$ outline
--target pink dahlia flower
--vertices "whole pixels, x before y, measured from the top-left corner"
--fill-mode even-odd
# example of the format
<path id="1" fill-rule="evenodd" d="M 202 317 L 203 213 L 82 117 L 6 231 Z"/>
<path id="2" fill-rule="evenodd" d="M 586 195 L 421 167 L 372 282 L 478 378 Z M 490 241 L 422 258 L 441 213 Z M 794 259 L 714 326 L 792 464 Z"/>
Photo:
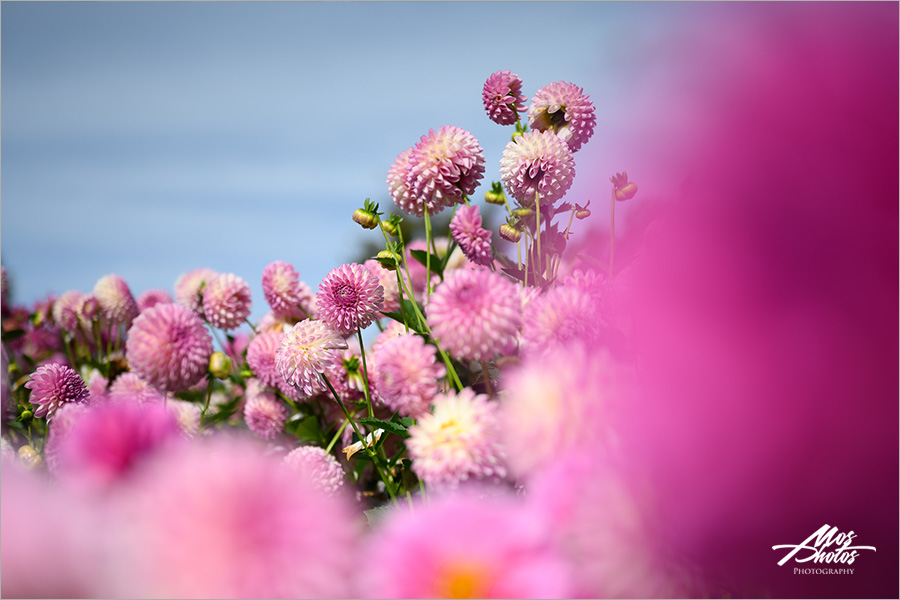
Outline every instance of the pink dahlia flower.
<path id="1" fill-rule="evenodd" d="M 252 304 L 250 287 L 243 279 L 232 273 L 226 273 L 217 276 L 208 282 L 203 292 L 203 310 L 206 318 L 212 326 L 226 330 L 237 329 L 246 319 L 250 313 Z"/>
<path id="2" fill-rule="evenodd" d="M 606 351 L 596 351 L 576 343 L 545 355 L 536 355 L 526 358 L 518 368 L 506 375 L 500 413 L 501 431 L 510 469 L 514 475 L 521 477 L 531 476 L 553 462 L 560 453 L 572 448 L 591 446 L 602 449 L 606 448 L 612 437 L 610 414 L 618 401 L 621 390 L 618 368 Z"/>
<path id="3" fill-rule="evenodd" d="M 248 395 L 245 401 L 243 413 L 245 421 L 251 432 L 265 440 L 274 440 L 282 431 L 288 415 L 287 411 L 280 400 L 273 394 L 269 392 L 260 392 L 253 395 Z"/>
<path id="4" fill-rule="evenodd" d="M 453 487 L 470 478 L 485 479 L 505 477 L 504 454 L 500 442 L 497 413 L 500 404 L 490 401 L 486 395 L 477 394 L 470 388 L 465 388 L 458 393 L 451 391 L 446 394 L 439 394 L 434 400 L 433 412 L 423 414 L 409 430 L 410 437 L 406 442 L 412 461 L 413 470 L 428 486 Z"/>
<path id="5" fill-rule="evenodd" d="M 366 568 L 363 574 L 363 587 L 375 598 L 570 598 L 569 571 L 564 561 L 550 546 L 548 525 L 540 514 L 517 502 L 514 498 L 500 497 L 480 499 L 471 493 L 457 493 L 436 498 L 429 503 L 416 505 L 415 511 L 398 510 L 391 513 L 370 539 L 364 555 Z"/>
<path id="6" fill-rule="evenodd" d="M 458 209 L 449 226 L 451 233 L 467 258 L 474 263 L 484 266 L 490 265 L 493 260 L 491 245 L 491 232 L 482 227 L 482 219 L 477 205 L 462 206 Z"/>
<path id="7" fill-rule="evenodd" d="M 279 316 L 296 321 L 310 316 L 303 307 L 309 300 L 309 288 L 301 284 L 298 273 L 292 264 L 278 260 L 266 265 L 262 275 L 262 287 L 265 298 L 274 313 Z"/>
<path id="8" fill-rule="evenodd" d="M 457 270 L 447 274 L 444 281 L 436 287 L 426 308 L 427 322 L 440 346 L 457 359 L 482 361 L 492 359 L 498 354 L 507 352 L 514 347 L 521 324 L 521 302 L 515 285 L 503 276 L 488 270 Z"/>
<path id="9" fill-rule="evenodd" d="M 183 274 L 178 278 L 175 284 L 175 300 L 177 304 L 184 306 L 188 308 L 199 316 L 203 318 L 203 293 L 204 289 L 209 282 L 219 274 L 215 271 L 207 268 L 199 268 Z"/>
<path id="10" fill-rule="evenodd" d="M 446 208 L 463 201 L 463 197 L 473 194 L 485 170 L 483 151 L 476 138 L 466 130 L 453 126 L 442 126 L 436 131 L 430 129 L 428 134 L 422 136 L 409 155 L 409 163 L 406 175 L 406 184 L 411 200 L 415 203 L 412 214 L 423 216 L 426 205 L 431 216 Z"/>
<path id="11" fill-rule="evenodd" d="M 180 440 L 180 428 L 174 415 L 158 402 L 139 405 L 133 402 L 111 402 L 91 406 L 75 415 L 67 433 L 60 440 L 56 453 L 58 464 L 56 472 L 76 484 L 102 487 L 112 484 L 133 473 L 149 455 L 160 450 L 165 445 Z"/>
<path id="12" fill-rule="evenodd" d="M 592 136 L 596 125 L 596 118 L 593 105 L 588 95 L 583 94 L 583 89 L 569 82 L 557 82 L 546 85 L 537 91 L 528 110 L 528 118 L 532 129 L 539 131 L 551 131 L 567 143 L 573 153 L 579 150 Z"/>
<path id="13" fill-rule="evenodd" d="M 174 399 L 167 399 L 165 403 L 165 408 L 174 416 L 183 436 L 189 439 L 194 438 L 199 432 L 200 423 L 202 410 L 197 403 Z"/>
<path id="14" fill-rule="evenodd" d="M 576 286 L 561 286 L 549 290 L 531 301 L 525 311 L 522 330 L 522 349 L 524 353 L 547 353 L 574 343 L 588 344 L 597 342 L 597 338 L 605 325 L 600 313 L 599 298 Z"/>
<path id="15" fill-rule="evenodd" d="M 352 575 L 357 567 L 352 550 L 358 542 L 359 519 L 344 495 L 325 496 L 305 479 L 282 467 L 278 457 L 265 454 L 257 444 L 237 438 L 224 437 L 205 443 L 185 445 L 154 460 L 120 503 L 121 524 L 115 533 L 122 542 L 121 551 L 111 558 L 118 589 L 109 590 L 108 597 L 242 598 L 247 597 L 286 598 L 356 597 Z"/>
<path id="16" fill-rule="evenodd" d="M 143 380 L 134 372 L 127 372 L 119 375 L 109 387 L 108 398 L 113 401 L 123 401 L 141 404 L 163 401 L 164 396 Z"/>
<path id="17" fill-rule="evenodd" d="M 275 354 L 281 343 L 284 333 L 279 331 L 272 331 L 255 336 L 248 345 L 246 361 L 256 376 L 264 384 L 274 388 L 284 381 L 275 364 Z"/>
<path id="18" fill-rule="evenodd" d="M 172 303 L 173 301 L 169 293 L 162 289 L 153 289 L 143 292 L 137 299 L 137 304 L 140 312 L 157 304 L 163 304 Z"/>
<path id="19" fill-rule="evenodd" d="M 414 147 L 410 147 L 399 154 L 395 159 L 388 171 L 387 182 L 390 195 L 397 207 L 406 213 L 418 216 L 422 216 L 424 213 L 422 204 L 416 202 L 415 198 L 411 195 L 407 175 L 409 168 L 409 159 Z"/>
<path id="20" fill-rule="evenodd" d="M 574 160 L 570 149 L 561 138 L 549 131 L 529 131 L 509 142 L 504 149 L 500 162 L 500 171 L 503 184 L 512 196 L 522 205 L 528 207 L 535 207 L 535 194 L 539 193 L 542 206 L 548 206 L 562 198 L 571 186 L 575 175 Z"/>
<path id="21" fill-rule="evenodd" d="M 54 322 L 63 330 L 68 333 L 73 334 L 79 331 L 80 327 L 79 311 L 78 307 L 85 295 L 84 293 L 76 290 L 71 290 L 64 293 L 57 298 L 53 305 L 52 314 Z"/>
<path id="22" fill-rule="evenodd" d="M 101 313 L 101 308 L 99 300 L 94 295 L 86 294 L 81 297 L 76 305 L 75 311 L 78 315 L 79 323 L 84 331 L 90 332 L 92 328 L 92 323 Z"/>
<path id="23" fill-rule="evenodd" d="M 328 495 L 334 495 L 345 483 L 345 472 L 335 457 L 321 448 L 312 446 L 303 446 L 295 449 L 285 456 L 282 463 L 286 467 L 299 472 L 318 489 Z"/>
<path id="24" fill-rule="evenodd" d="M 154 387 L 165 392 L 174 392 L 186 390 L 200 381 L 207 371 L 209 358 L 213 350 L 211 337 L 200 318 L 188 308 L 174 304 L 159 304 L 141 313 L 135 320 L 128 333 L 126 355 L 133 371 L 140 377 Z"/>
<path id="25" fill-rule="evenodd" d="M 100 278 L 94 286 L 93 295 L 96 298 L 105 319 L 113 325 L 129 325 L 139 312 L 138 306 L 127 284 L 123 278 L 117 275 L 112 274 Z"/>
<path id="26" fill-rule="evenodd" d="M 72 368 L 53 363 L 39 367 L 32 375 L 32 379 L 25 383 L 25 387 L 31 391 L 29 401 L 38 407 L 34 412 L 34 416 L 39 418 L 45 416 L 49 419 L 63 405 L 69 403 L 80 403 L 87 402 L 89 395 L 85 384 L 79 375 Z"/>
<path id="27" fill-rule="evenodd" d="M 290 331 L 285 334 L 275 356 L 275 365 L 284 380 L 308 398 L 327 390 L 321 375 L 329 364 L 339 359 L 338 351 L 347 349 L 347 343 L 340 334 L 321 321 L 313 320 L 305 320 L 296 324 Z"/>
<path id="28" fill-rule="evenodd" d="M 380 332 L 373 343 L 371 353 L 377 353 L 388 342 L 392 339 L 409 331 L 403 323 L 392 319 L 388 323 L 382 332 Z"/>
<path id="29" fill-rule="evenodd" d="M 515 124 L 518 118 L 518 113 L 525 111 L 524 103 L 527 97 L 522 93 L 522 80 L 517 75 L 508 70 L 494 73 L 484 82 L 482 97 L 485 110 L 492 121 L 501 125 L 510 125 Z"/>
<path id="30" fill-rule="evenodd" d="M 399 290 L 396 272 L 384 268 L 377 260 L 371 259 L 365 262 L 364 265 L 376 278 L 383 289 L 384 296 L 383 301 L 382 312 L 395 312 L 399 310 Z"/>
<path id="31" fill-rule="evenodd" d="M 89 402 L 94 403 L 92 402 L 103 400 L 106 396 L 109 383 L 108 379 L 102 375 L 100 371 L 94 368 L 89 374 L 87 384 L 86 386 L 89 394 Z"/>
<path id="32" fill-rule="evenodd" d="M 438 391 L 439 381 L 446 373 L 445 367 L 436 361 L 436 349 L 433 345 L 427 344 L 421 336 L 410 333 L 402 333 L 385 341 L 371 357 L 372 380 L 379 393 L 380 400 L 393 411 L 397 411 L 400 415 L 418 418 L 428 412 L 431 402 Z"/>
<path id="33" fill-rule="evenodd" d="M 379 283 L 377 278 L 363 265 L 351 263 L 342 265 L 332 270 L 320 284 L 317 299 L 317 307 L 320 318 L 337 331 L 345 335 L 355 334 L 358 329 L 363 329 L 371 324 L 383 307 L 384 289 Z"/>

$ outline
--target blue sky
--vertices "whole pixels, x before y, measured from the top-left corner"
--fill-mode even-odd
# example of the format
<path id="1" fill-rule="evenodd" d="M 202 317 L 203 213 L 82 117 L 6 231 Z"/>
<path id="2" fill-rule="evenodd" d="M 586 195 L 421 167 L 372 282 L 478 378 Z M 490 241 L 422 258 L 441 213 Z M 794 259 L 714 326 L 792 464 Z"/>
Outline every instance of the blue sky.
<path id="1" fill-rule="evenodd" d="M 264 266 L 277 258 L 293 263 L 313 289 L 330 269 L 352 258 L 365 233 L 349 217 L 367 196 L 391 209 L 384 177 L 395 156 L 432 128 L 453 124 L 473 132 L 485 150 L 487 169 L 478 198 L 498 175 L 498 158 L 512 131 L 489 122 L 481 106 L 481 86 L 489 73 L 508 68 L 522 77 L 528 97 L 544 84 L 565 79 L 583 87 L 597 106 L 598 124 L 594 138 L 576 156 L 576 180 L 569 199 L 606 203 L 609 175 L 624 168 L 641 183 L 642 194 L 657 194 L 669 181 L 650 165 L 677 165 L 677 157 L 660 156 L 653 141 L 687 136 L 696 113 L 685 95 L 692 72 L 716 55 L 704 46 L 678 58 L 670 51 L 693 37 L 682 6 L 652 3 L 522 3 L 2 2 L 2 260 L 12 280 L 15 301 L 29 303 L 51 292 L 90 291 L 98 278 L 111 272 L 124 276 L 135 295 L 152 288 L 171 290 L 178 275 L 199 266 L 237 274 L 249 282 L 254 294 L 254 320 L 266 313 L 259 280 Z M 595 220 L 607 219 L 605 210 L 595 210 Z"/>

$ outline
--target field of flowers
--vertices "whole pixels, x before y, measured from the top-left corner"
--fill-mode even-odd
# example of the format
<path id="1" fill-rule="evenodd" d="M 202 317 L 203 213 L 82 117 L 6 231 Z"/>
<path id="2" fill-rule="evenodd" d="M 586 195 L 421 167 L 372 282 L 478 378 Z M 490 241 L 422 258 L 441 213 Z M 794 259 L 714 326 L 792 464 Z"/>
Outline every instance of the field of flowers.
<path id="1" fill-rule="evenodd" d="M 135 293 L 114 273 L 31 306 L 8 305 L 6 272 L 3 279 L 2 588 L 3 597 L 285 597 L 486 598 L 812 596 L 882 595 L 896 581 L 896 489 L 884 486 L 884 476 L 896 478 L 896 422 L 890 377 L 896 364 L 896 334 L 858 317 L 859 300 L 815 278 L 846 274 L 874 315 L 897 300 L 888 245 L 869 248 L 877 257 L 862 265 L 856 246 L 843 255 L 823 242 L 847 225 L 881 231 L 870 214 L 831 220 L 803 202 L 783 205 L 803 232 L 783 230 L 740 194 L 725 196 L 735 173 L 709 172 L 693 199 L 629 232 L 632 252 L 616 255 L 615 209 L 619 202 L 642 202 L 637 183 L 617 171 L 588 207 L 565 197 L 581 165 L 577 153 L 595 135 L 595 107 L 585 90 L 568 81 L 545 84 L 529 99 L 517 74 L 498 70 L 483 83 L 485 116 L 511 135 L 498 163 L 468 130 L 445 125 L 424 133 L 385 170 L 391 207 L 368 200 L 351 216 L 380 246 L 365 262 L 337 265 L 314 290 L 293 265 L 276 257 L 260 274 L 265 298 L 253 298 L 245 278 L 200 267 L 180 276 L 172 288 Z M 862 574 L 853 583 L 793 578 L 778 567 L 773 545 L 801 542 L 826 519 L 855 530 L 879 551 L 857 558 Z M 608 207 L 612 226 L 607 237 L 575 245 L 571 233 Z M 745 187 L 790 193 L 792 179 L 774 166 L 766 183 Z M 424 238 L 404 239 L 403 219 L 424 218 Z M 830 397 L 853 393 L 859 410 L 835 408 Z M 263 301 L 270 310 L 259 322 L 250 323 L 251 305 Z M 448 231 L 432 227 L 433 216 L 452 213 Z M 495 232 L 484 228 L 488 214 L 504 223 Z M 875 196 L 884 182 L 869 178 Z"/>

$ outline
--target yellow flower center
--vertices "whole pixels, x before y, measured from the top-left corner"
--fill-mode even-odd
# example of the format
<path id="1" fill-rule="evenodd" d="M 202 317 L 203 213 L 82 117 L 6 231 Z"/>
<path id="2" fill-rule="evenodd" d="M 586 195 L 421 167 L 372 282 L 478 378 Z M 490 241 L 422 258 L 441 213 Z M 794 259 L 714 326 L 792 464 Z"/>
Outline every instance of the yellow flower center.
<path id="1" fill-rule="evenodd" d="M 489 596 L 490 579 L 488 571 L 482 566 L 468 562 L 453 562 L 443 567 L 440 571 L 436 580 L 435 593 L 435 598 L 456 598 L 460 599 L 485 598 Z"/>

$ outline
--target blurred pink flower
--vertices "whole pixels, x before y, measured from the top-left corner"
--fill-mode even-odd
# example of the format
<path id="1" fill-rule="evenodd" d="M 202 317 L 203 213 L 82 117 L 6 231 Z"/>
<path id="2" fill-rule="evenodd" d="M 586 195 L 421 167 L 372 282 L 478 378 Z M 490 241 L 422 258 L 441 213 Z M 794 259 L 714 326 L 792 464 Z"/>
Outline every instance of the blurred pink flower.
<path id="1" fill-rule="evenodd" d="M 521 324 L 521 304 L 516 286 L 502 275 L 488 270 L 456 270 L 446 274 L 443 282 L 436 287 L 426 308 L 427 323 L 440 346 L 456 358 L 466 360 L 491 360 L 498 354 L 505 353 L 514 348 Z"/>
<path id="2" fill-rule="evenodd" d="M 396 206 L 408 214 L 412 214 L 421 217 L 424 213 L 423 205 L 417 202 L 415 198 L 411 195 L 407 174 L 409 167 L 409 159 L 414 147 L 410 147 L 399 154 L 395 159 L 388 171 L 387 180 L 389 192 Z"/>
<path id="3" fill-rule="evenodd" d="M 522 330 L 522 354 L 544 354 L 572 344 L 587 345 L 597 344 L 605 323 L 601 316 L 598 297 L 574 286 L 563 285 L 549 289 L 529 302 L 524 314 Z"/>
<path id="4" fill-rule="evenodd" d="M 378 261 L 371 259 L 364 262 L 364 265 L 376 278 L 383 289 L 384 294 L 381 312 L 395 312 L 399 310 L 399 289 L 396 271 L 392 271 L 384 268 Z"/>
<path id="5" fill-rule="evenodd" d="M 402 416 L 417 418 L 428 412 L 432 400 L 438 391 L 439 381 L 446 373 L 445 367 L 436 361 L 436 348 L 430 344 L 426 344 L 421 336 L 411 333 L 402 333 L 384 341 L 370 357 L 373 383 L 378 390 L 380 400 L 393 411 L 397 411 Z"/>
<path id="6" fill-rule="evenodd" d="M 477 394 L 470 388 L 465 388 L 458 393 L 453 391 L 435 396 L 433 412 L 420 415 L 416 424 L 409 428 L 410 437 L 406 444 L 413 462 L 412 467 L 416 474 L 429 486 L 454 487 L 470 478 L 477 479 L 502 478 L 506 473 L 497 415 L 498 403 L 489 401 L 487 395 Z"/>
<path id="7" fill-rule="evenodd" d="M 162 391 L 183 391 L 198 383 L 206 373 L 210 356 L 213 350 L 211 336 L 198 316 L 186 307 L 174 304 L 159 304 L 142 312 L 135 320 L 128 333 L 126 355 L 133 371 L 152 386 Z"/>
<path id="8" fill-rule="evenodd" d="M 137 304 L 140 312 L 157 304 L 166 304 L 174 302 L 172 298 L 167 291 L 160 289 L 152 289 L 142 293 L 137 299 Z"/>
<path id="9" fill-rule="evenodd" d="M 243 411 L 244 419 L 250 431 L 262 439 L 270 441 L 276 439 L 283 429 L 288 413 L 282 402 L 273 394 L 269 392 L 260 392 L 252 395 L 247 395 Z"/>
<path id="10" fill-rule="evenodd" d="M 256 335 L 249 344 L 246 357 L 247 363 L 257 378 L 265 385 L 275 388 L 285 382 L 275 365 L 275 355 L 285 334 L 279 331 L 271 331 Z"/>
<path id="11" fill-rule="evenodd" d="M 501 181 L 507 190 L 523 207 L 535 208 L 535 195 L 539 192 L 542 207 L 550 206 L 565 195 L 573 183 L 575 172 L 574 160 L 570 149 L 561 138 L 549 131 L 529 131 L 509 142 L 504 149 L 500 162 Z"/>
<path id="12" fill-rule="evenodd" d="M 511 125 L 516 123 L 519 112 L 525 112 L 524 102 L 528 99 L 522 92 L 522 80 L 515 74 L 508 70 L 495 72 L 485 81 L 482 94 L 484 108 L 491 121 L 501 125 Z"/>
<path id="13" fill-rule="evenodd" d="M 199 268 L 183 274 L 177 279 L 174 287 L 176 303 L 189 309 L 202 318 L 204 316 L 203 307 L 203 292 L 206 285 L 219 274 L 215 271 L 207 268 Z"/>
<path id="14" fill-rule="evenodd" d="M 79 331 L 80 325 L 78 306 L 82 299 L 86 294 L 76 290 L 70 290 L 59 296 L 53 304 L 52 314 L 54 322 L 63 330 L 68 333 L 73 334 Z"/>
<path id="15" fill-rule="evenodd" d="M 235 329 L 241 326 L 249 315 L 252 307 L 251 291 L 246 281 L 231 272 L 218 275 L 208 282 L 203 292 L 203 311 L 208 322 L 215 327 L 225 330 Z"/>
<path id="16" fill-rule="evenodd" d="M 313 446 L 302 446 L 293 450 L 285 456 L 282 463 L 285 467 L 298 472 L 318 489 L 328 495 L 332 495 L 338 492 L 345 483 L 345 472 L 335 457 L 321 448 Z"/>
<path id="17" fill-rule="evenodd" d="M 311 316 L 305 311 L 305 306 L 310 303 L 312 293 L 308 287 L 300 281 L 299 276 L 293 265 L 284 261 L 278 260 L 266 266 L 262 274 L 262 285 L 264 296 L 275 315 L 288 319 L 299 320 Z"/>
<path id="18" fill-rule="evenodd" d="M 545 85 L 536 92 L 528 109 L 528 120 L 533 130 L 540 131 L 551 131 L 568 144 L 573 153 L 579 150 L 593 135 L 596 122 L 593 105 L 588 95 L 583 94 L 583 89 L 571 83 L 561 81 Z"/>
<path id="19" fill-rule="evenodd" d="M 368 268 L 356 263 L 350 263 L 339 266 L 328 273 L 320 285 L 316 301 L 319 317 L 335 330 L 345 335 L 355 334 L 358 329 L 363 329 L 369 326 L 383 308 L 384 289 Z"/>
<path id="20" fill-rule="evenodd" d="M 135 373 L 130 372 L 119 374 L 110 386 L 107 395 L 110 400 L 115 401 L 122 401 L 143 404 L 150 402 L 158 402 L 163 400 L 164 396 L 143 380 Z"/>
<path id="21" fill-rule="evenodd" d="M 140 312 L 128 285 L 123 278 L 115 274 L 111 274 L 100 278 L 96 283 L 93 290 L 93 296 L 97 299 L 104 318 L 111 324 L 129 326 L 131 322 Z"/>
<path id="22" fill-rule="evenodd" d="M 480 498 L 469 492 L 436 497 L 426 504 L 418 503 L 413 511 L 399 509 L 392 511 L 373 533 L 362 555 L 366 557 L 362 587 L 372 598 L 567 598 L 571 592 L 568 567 L 550 546 L 548 526 L 539 513 L 529 510 L 513 498 L 501 497 Z"/>

